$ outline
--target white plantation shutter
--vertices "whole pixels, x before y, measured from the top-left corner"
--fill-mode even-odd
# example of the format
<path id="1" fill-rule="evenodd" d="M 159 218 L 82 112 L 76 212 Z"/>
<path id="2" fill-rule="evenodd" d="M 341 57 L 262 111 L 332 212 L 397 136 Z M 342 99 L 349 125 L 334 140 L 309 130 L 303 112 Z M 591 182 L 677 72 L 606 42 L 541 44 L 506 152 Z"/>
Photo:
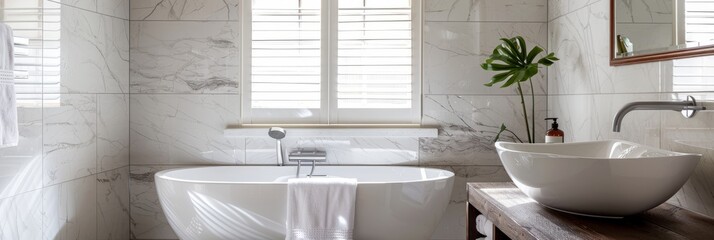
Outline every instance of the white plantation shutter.
<path id="1" fill-rule="evenodd" d="M 699 42 L 710 43 L 714 42 L 714 0 L 685 0 L 685 36 L 686 42 Z"/>
<path id="2" fill-rule="evenodd" d="M 30 107 L 37 107 L 42 106 L 42 98 L 44 93 L 46 103 L 58 103 L 60 95 L 59 36 L 60 32 L 60 8 L 48 3 L 43 9 L 42 1 L 14 0 L 2 0 L 0 11 L 0 21 L 10 26 L 13 30 L 15 45 L 14 49 L 15 59 L 15 84 L 16 98 L 19 106 Z"/>
<path id="3" fill-rule="evenodd" d="M 420 115 L 420 38 L 419 5 L 416 0 L 251 0 L 244 7 L 244 28 L 244 50 L 243 91 L 243 124 L 270 123 L 347 124 L 366 124 L 419 123 Z"/>
<path id="4" fill-rule="evenodd" d="M 411 2 L 407 0 L 368 1 L 340 0 L 338 7 L 337 88 L 337 100 L 338 108 L 393 108 L 400 109 L 412 107 L 413 58 L 412 37 L 412 25 Z"/>
<path id="5" fill-rule="evenodd" d="M 677 92 L 684 91 L 714 91 L 714 57 L 696 57 L 698 58 L 677 59 L 672 61 L 673 69 L 673 83 L 672 90 Z M 685 38 L 687 43 L 714 44 L 714 0 L 685 0 Z"/>
<path id="6" fill-rule="evenodd" d="M 321 62 L 321 25 L 320 0 L 259 0 L 253 2 L 252 11 L 252 64 L 251 68 L 252 108 L 320 108 Z"/>

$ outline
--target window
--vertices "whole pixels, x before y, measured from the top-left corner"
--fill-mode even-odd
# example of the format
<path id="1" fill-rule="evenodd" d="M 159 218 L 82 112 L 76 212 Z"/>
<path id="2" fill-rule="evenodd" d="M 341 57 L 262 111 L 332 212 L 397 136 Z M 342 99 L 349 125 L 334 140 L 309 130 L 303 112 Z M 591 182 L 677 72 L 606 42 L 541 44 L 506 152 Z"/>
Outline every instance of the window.
<path id="1" fill-rule="evenodd" d="M 411 124 L 420 122 L 421 29 L 420 2 L 415 0 L 255 0 L 244 2 L 243 27 L 243 124 L 278 123 L 307 124 Z"/>
<path id="2" fill-rule="evenodd" d="M 711 27 L 714 22 L 714 0 L 687 0 L 678 2 L 678 4 L 684 4 L 684 18 L 682 22 L 684 26 L 680 34 L 684 36 L 685 41 L 680 41 L 680 43 L 685 43 L 689 46 L 700 46 L 710 44 L 714 41 L 714 28 Z M 682 92 L 683 91 L 710 91 L 714 90 L 714 86 L 712 83 L 714 79 L 714 64 L 712 64 L 712 57 L 696 57 L 698 58 L 677 59 L 672 61 L 672 91 Z"/>
<path id="3" fill-rule="evenodd" d="M 43 6 L 43 0 L 0 0 L 0 20 L 13 28 L 15 47 L 14 46 L 15 62 L 14 70 L 16 98 L 19 106 L 26 107 L 43 107 L 43 94 L 45 107 L 59 104 L 60 96 L 60 67 L 59 63 L 60 51 L 59 47 L 60 21 L 60 8 L 58 4 L 48 3 Z"/>

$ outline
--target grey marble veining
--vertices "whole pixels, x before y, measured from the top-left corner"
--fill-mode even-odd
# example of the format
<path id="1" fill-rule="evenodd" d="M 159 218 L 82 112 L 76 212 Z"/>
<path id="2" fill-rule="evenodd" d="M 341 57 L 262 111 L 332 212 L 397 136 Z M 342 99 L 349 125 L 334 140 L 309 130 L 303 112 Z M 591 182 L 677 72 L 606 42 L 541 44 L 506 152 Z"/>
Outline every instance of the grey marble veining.
<path id="1" fill-rule="evenodd" d="M 123 19 L 129 19 L 130 15 L 130 0 L 97 0 L 97 12 L 112 16 Z"/>
<path id="2" fill-rule="evenodd" d="M 154 182 L 154 174 L 159 171 L 179 167 L 177 166 L 130 166 L 130 183 L 131 193 L 130 197 L 131 225 L 131 239 L 179 239 L 169 225 L 167 220 L 161 208 Z"/>
<path id="3" fill-rule="evenodd" d="M 105 16 L 100 14 L 62 5 L 61 10 L 61 26 L 60 49 L 61 53 L 60 62 L 61 77 L 60 84 L 62 93 L 128 93 L 129 89 L 129 21 Z"/>
<path id="4" fill-rule="evenodd" d="M 49 2 L 53 2 L 60 3 L 64 5 L 66 5 L 78 8 L 90 11 L 96 11 L 97 9 L 97 1 L 99 0 L 48 0 Z M 109 0 L 107 1 L 111 1 L 113 0 Z"/>
<path id="5" fill-rule="evenodd" d="M 223 131 L 229 126 L 238 125 L 240 118 L 240 95 L 183 95 L 163 94 L 159 95 L 131 94 L 130 153 L 132 164 L 222 164 L 231 165 L 244 163 L 244 140 L 236 138 L 227 138 L 223 136 Z"/>
<path id="6" fill-rule="evenodd" d="M 597 2 L 601 2 L 604 0 L 548 0 L 548 17 L 549 21 L 567 14 L 582 8 L 593 3 Z"/>
<path id="7" fill-rule="evenodd" d="M 131 65 L 130 72 L 132 93 L 238 93 L 240 77 L 240 24 L 234 22 L 168 21 L 139 21 L 131 23 Z"/>
<path id="8" fill-rule="evenodd" d="M 44 154 L 43 165 L 43 181 L 45 186 L 97 173 L 96 149 L 97 135 L 96 129 L 97 105 L 96 95 L 90 94 L 63 94 L 59 106 L 43 108 L 44 121 L 43 128 L 43 150 Z"/>
<path id="9" fill-rule="evenodd" d="M 425 0 L 425 8 L 424 19 L 427 21 L 495 21 L 518 22 L 546 22 L 547 14 L 547 0 Z"/>
<path id="10" fill-rule="evenodd" d="M 97 238 L 102 239 L 115 240 L 123 240 L 130 239 L 130 212 L 129 170 L 129 166 L 97 174 L 96 180 L 97 182 L 97 219 L 98 223 Z"/>
<path id="11" fill-rule="evenodd" d="M 547 23 L 495 23 L 473 22 L 427 22 L 424 28 L 424 58 L 423 67 L 424 71 L 423 84 L 425 94 L 517 94 L 515 88 L 502 89 L 497 87 L 487 87 L 482 84 L 488 83 L 495 73 L 482 70 L 480 65 L 486 58 L 492 54 L 492 50 L 501 43 L 500 38 L 508 38 L 516 36 L 522 36 L 526 39 L 528 47 L 531 48 L 536 45 L 547 48 Z M 545 94 L 547 90 L 547 84 L 544 70 L 539 74 L 533 77 L 535 94 Z M 530 86 L 526 85 L 524 91 L 530 94 Z"/>
<path id="12" fill-rule="evenodd" d="M 97 96 L 97 151 L 98 171 L 105 171 L 129 165 L 129 94 L 101 94 Z"/>
<path id="13" fill-rule="evenodd" d="M 43 225 L 42 229 L 43 239 L 52 239 L 56 240 L 73 239 L 93 239 L 97 238 L 97 199 L 96 190 L 97 184 L 96 177 L 92 175 L 43 188 L 42 193 L 42 218 Z"/>
<path id="14" fill-rule="evenodd" d="M 420 142 L 420 164 L 425 165 L 501 165 L 494 147 L 493 140 L 503 122 L 510 130 L 518 134 L 522 140 L 527 142 L 526 130 L 521 109 L 520 98 L 516 96 L 482 96 L 426 95 L 424 99 L 423 122 L 424 126 L 435 126 L 439 128 L 439 136 L 435 138 L 423 138 Z M 536 140 L 541 143 L 544 139 L 545 125 L 546 109 L 546 96 L 536 96 L 535 114 Z M 506 133 L 502 135 L 502 140 L 517 141 L 511 134 Z M 529 116 L 531 122 L 530 96 L 526 99 Z"/>
<path id="15" fill-rule="evenodd" d="M 131 0 L 131 20 L 232 20 L 236 21 L 240 19 L 240 0 Z"/>
<path id="16" fill-rule="evenodd" d="M 52 2 L 59 3 L 65 5 L 70 6 L 84 10 L 103 14 L 114 17 L 129 20 L 129 0 L 48 0 L 44 3 Z"/>
<path id="17" fill-rule="evenodd" d="M 610 55 L 609 34 L 609 1 L 599 1 L 549 22 L 549 50 L 554 52 L 561 60 L 548 69 L 548 94 L 572 94 L 627 93 L 635 92 L 640 93 L 650 93 L 659 91 L 659 70 L 660 64 L 656 62 L 614 67 L 609 66 Z"/>

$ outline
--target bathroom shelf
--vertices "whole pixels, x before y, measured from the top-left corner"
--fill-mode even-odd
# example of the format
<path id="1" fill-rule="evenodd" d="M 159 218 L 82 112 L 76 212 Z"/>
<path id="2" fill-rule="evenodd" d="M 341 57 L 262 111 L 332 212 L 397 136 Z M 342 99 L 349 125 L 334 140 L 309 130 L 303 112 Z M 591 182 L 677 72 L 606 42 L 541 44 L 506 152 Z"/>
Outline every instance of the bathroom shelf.
<path id="1" fill-rule="evenodd" d="M 670 204 L 665 203 L 641 214 L 619 219 L 607 219 L 579 216 L 549 209 L 539 204 L 525 195 L 512 183 L 468 183 L 467 221 L 468 229 L 468 239 L 473 239 L 481 237 L 475 226 L 475 217 L 481 213 L 494 223 L 492 240 L 513 239 L 714 239 L 714 219 Z"/>
<path id="2" fill-rule="evenodd" d="M 435 138 L 438 134 L 438 128 L 351 128 L 292 128 L 286 127 L 287 134 L 286 138 L 297 137 L 396 137 L 419 138 Z M 268 127 L 252 127 L 250 128 L 235 128 L 227 129 L 223 132 L 225 137 L 268 137 Z"/>

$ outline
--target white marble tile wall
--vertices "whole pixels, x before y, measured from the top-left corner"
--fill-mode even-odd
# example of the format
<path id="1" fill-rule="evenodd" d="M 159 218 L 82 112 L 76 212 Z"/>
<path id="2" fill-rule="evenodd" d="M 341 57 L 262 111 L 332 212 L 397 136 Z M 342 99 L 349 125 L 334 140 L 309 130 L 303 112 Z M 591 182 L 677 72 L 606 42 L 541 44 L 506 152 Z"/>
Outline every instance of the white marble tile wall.
<path id="1" fill-rule="evenodd" d="M 505 96 L 471 95 L 467 96 L 455 95 L 427 95 L 424 99 L 423 121 L 425 125 L 439 126 L 439 138 L 422 138 L 420 146 L 420 164 L 425 165 L 501 165 L 493 144 L 494 138 L 503 123 L 509 129 L 519 135 L 519 139 L 528 142 L 524 120 L 521 111 L 520 99 L 517 95 Z M 535 98 L 536 104 L 536 139 L 542 143 L 545 134 L 546 96 L 538 96 Z M 503 140 L 518 141 L 512 134 L 503 133 Z M 529 121 L 533 121 L 532 115 L 529 115 Z M 529 96 L 527 102 L 531 102 Z M 528 107 L 530 113 L 530 103 Z"/>
<path id="2" fill-rule="evenodd" d="M 425 4 L 424 20 L 429 21 L 463 21 L 486 22 L 546 22 L 547 12 L 547 0 L 502 0 L 498 1 L 490 0 L 424 0 Z"/>
<path id="3" fill-rule="evenodd" d="M 233 21 L 132 21 L 131 66 L 131 93 L 238 93 L 240 77 L 240 23 Z"/>
<path id="4" fill-rule="evenodd" d="M 493 73 L 481 69 L 480 65 L 492 52 L 494 47 L 501 43 L 500 38 L 508 38 L 520 35 L 527 40 L 526 44 L 532 46 L 537 45 L 545 48 L 547 44 L 547 23 L 540 22 L 451 22 L 426 22 L 424 29 L 424 65 L 423 90 L 425 94 L 499 94 L 510 95 L 517 94 L 515 88 L 484 87 L 483 84 L 489 82 Z M 543 71 L 533 78 L 535 94 L 544 95 L 547 90 L 546 75 Z M 530 86 L 526 85 L 524 91 L 530 94 Z"/>
<path id="5" fill-rule="evenodd" d="M 129 18 L 129 8 L 130 0 L 45 0 L 48 1 L 60 3 L 65 6 L 70 6 L 82 9 L 91 12 L 99 13 L 105 15 L 126 20 L 130 19 Z"/>
<path id="6" fill-rule="evenodd" d="M 0 239 L 129 239 L 129 188 L 128 184 L 129 146 L 129 41 L 128 0 L 86 0 L 54 1 L 47 0 L 34 7 L 59 10 L 60 15 L 45 18 L 44 30 L 45 38 L 55 40 L 44 44 L 44 53 L 53 52 L 55 47 L 59 47 L 61 56 L 57 61 L 57 69 L 48 64 L 44 71 L 44 82 L 56 81 L 55 74 L 61 71 L 59 86 L 61 92 L 43 92 L 45 101 L 19 106 L 20 143 L 17 147 L 0 148 L 0 164 L 2 168 L 0 179 Z M 58 30 L 58 35 L 52 35 L 53 29 Z M 54 98 L 59 93 L 59 100 Z"/>
<path id="7" fill-rule="evenodd" d="M 126 0 L 131 2 L 131 20 L 236 20 L 240 20 L 240 9 L 239 11 L 240 0 L 150 0 Z"/>
<path id="8" fill-rule="evenodd" d="M 129 30 L 129 21 L 68 6 L 62 5 L 61 10 L 60 57 L 60 67 L 61 75 L 60 84 L 62 93 L 129 93 Z"/>
<path id="9" fill-rule="evenodd" d="M 167 94 L 131 94 L 131 131 L 130 136 L 132 165 L 141 164 L 217 164 L 228 165 L 243 164 L 245 155 L 244 150 L 246 140 L 238 138 L 227 138 L 223 136 L 223 132 L 227 127 L 239 124 L 240 114 L 240 95 L 188 94 L 183 95 Z"/>
<path id="10" fill-rule="evenodd" d="M 131 239 L 179 239 L 173 231 L 169 225 L 160 205 L 154 181 L 154 174 L 160 171 L 180 167 L 178 166 L 145 166 L 139 165 L 130 167 L 130 186 L 131 190 L 130 201 L 131 225 Z M 190 167 L 185 165 L 181 167 Z"/>
<path id="11" fill-rule="evenodd" d="M 685 185 L 669 202 L 709 216 L 714 216 L 714 182 L 711 177 L 714 172 L 714 154 L 711 143 L 714 138 L 712 112 L 703 112 L 691 119 L 683 119 L 679 113 L 663 111 L 638 111 L 629 113 L 624 119 L 621 133 L 612 133 L 612 119 L 616 111 L 629 102 L 643 100 L 660 100 L 675 101 L 684 100 L 687 95 L 693 95 L 700 101 L 714 101 L 714 92 L 705 85 L 713 80 L 705 77 L 686 79 L 673 76 L 694 75 L 704 75 L 714 64 L 711 57 L 706 57 L 676 61 L 684 61 L 698 63 L 686 72 L 677 72 L 672 61 L 667 61 L 616 67 L 611 67 L 608 62 L 609 10 L 609 0 L 577 1 L 563 1 L 549 0 L 549 46 L 562 60 L 548 71 L 548 109 L 550 115 L 561 117 L 561 126 L 565 132 L 566 141 L 581 141 L 616 138 L 637 142 L 670 150 L 703 154 L 702 160 L 692 176 Z M 640 1 L 627 1 L 633 4 L 641 4 Z"/>

